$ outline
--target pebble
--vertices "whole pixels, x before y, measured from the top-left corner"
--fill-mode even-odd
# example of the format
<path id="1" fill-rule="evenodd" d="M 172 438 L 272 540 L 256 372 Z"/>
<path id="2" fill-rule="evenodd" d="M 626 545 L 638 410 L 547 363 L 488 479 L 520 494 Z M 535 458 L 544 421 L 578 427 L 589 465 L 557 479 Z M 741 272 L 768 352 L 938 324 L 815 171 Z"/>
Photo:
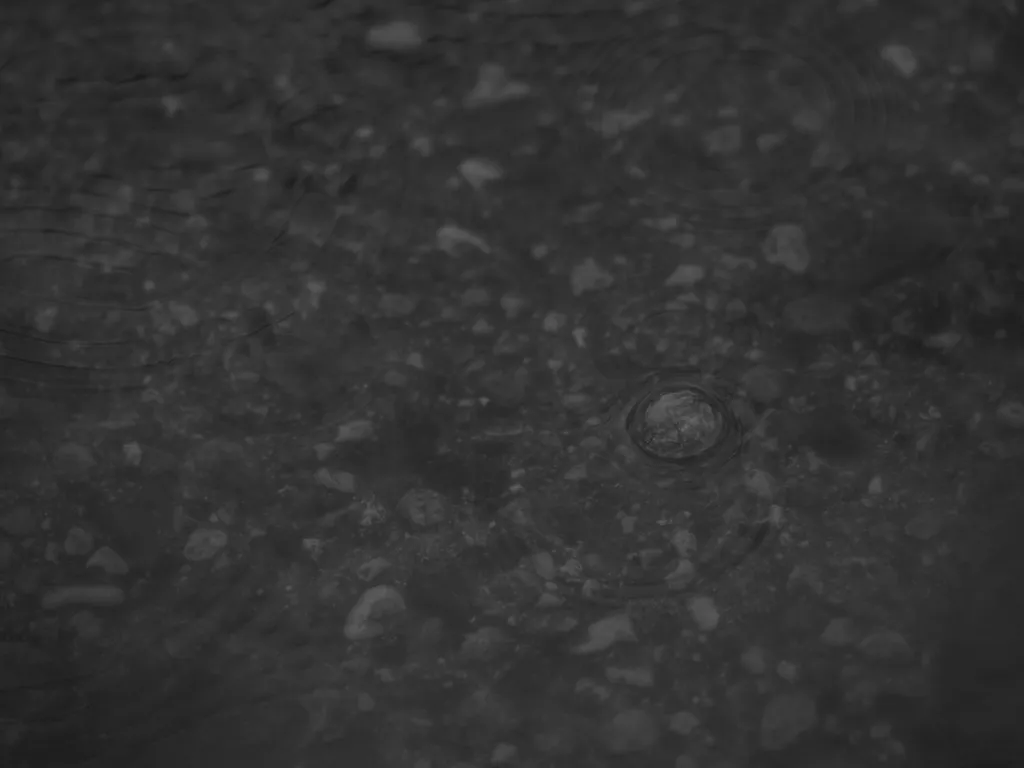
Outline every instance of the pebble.
<path id="1" fill-rule="evenodd" d="M 648 666 L 622 667 L 624 666 L 608 666 L 605 671 L 605 675 L 607 680 L 612 683 L 619 683 L 636 687 L 645 688 L 651 688 L 654 684 L 654 671 L 652 667 Z"/>
<path id="2" fill-rule="evenodd" d="M 859 643 L 859 648 L 862 653 L 872 659 L 882 660 L 909 659 L 913 657 L 913 652 L 909 644 L 902 634 L 894 630 L 882 629 L 870 633 Z"/>
<path id="3" fill-rule="evenodd" d="M 86 605 L 94 607 L 111 607 L 119 605 L 124 602 L 125 596 L 123 590 L 118 587 L 107 585 L 74 585 L 54 588 L 43 595 L 42 602 L 42 607 L 47 610 L 53 610 L 72 605 Z"/>
<path id="4" fill-rule="evenodd" d="M 1015 429 L 1024 429 L 1024 404 L 1019 401 L 1004 401 L 997 407 L 996 414 L 996 419 L 998 423 L 1004 426 Z"/>
<path id="5" fill-rule="evenodd" d="M 585 641 L 573 647 L 572 653 L 579 655 L 596 653 L 605 650 L 618 643 L 629 642 L 635 642 L 637 638 L 630 617 L 625 614 L 613 614 L 591 624 L 587 629 L 587 637 Z"/>
<path id="6" fill-rule="evenodd" d="M 815 294 L 790 301 L 783 310 L 783 319 L 791 330 L 810 335 L 826 335 L 843 331 L 849 328 L 853 308 L 847 303 L 836 297 L 823 294 Z"/>
<path id="7" fill-rule="evenodd" d="M 18 506 L 0 516 L 0 530 L 15 538 L 22 538 L 30 536 L 38 529 L 38 521 L 35 513 L 28 506 Z"/>
<path id="8" fill-rule="evenodd" d="M 763 712 L 760 725 L 760 744 L 763 750 L 777 751 L 793 744 L 800 736 L 817 726 L 818 717 L 816 703 L 809 695 L 801 692 L 778 693 L 770 699 Z"/>
<path id="9" fill-rule="evenodd" d="M 947 523 L 947 516 L 936 510 L 927 510 L 918 514 L 905 525 L 904 532 L 911 537 L 923 541 L 931 540 L 944 529 Z"/>
<path id="10" fill-rule="evenodd" d="M 373 26 L 367 31 L 365 40 L 368 48 L 375 50 L 397 53 L 407 53 L 418 49 L 424 44 L 424 36 L 418 24 L 408 20 L 397 20 Z"/>
<path id="11" fill-rule="evenodd" d="M 704 632 L 708 632 L 713 630 L 718 626 L 720 619 L 720 615 L 713 599 L 707 596 L 693 596 L 687 602 L 687 606 L 690 614 L 700 630 Z"/>
<path id="12" fill-rule="evenodd" d="M 481 191 L 488 183 L 502 179 L 504 175 L 502 167 L 496 162 L 482 158 L 468 158 L 459 164 L 459 173 L 474 190 Z"/>
<path id="13" fill-rule="evenodd" d="M 743 487 L 757 498 L 766 501 L 773 501 L 778 487 L 778 483 L 774 477 L 767 471 L 751 467 L 743 473 Z"/>
<path id="14" fill-rule="evenodd" d="M 353 641 L 372 639 L 385 633 L 385 627 L 377 620 L 405 612 L 405 603 L 400 593 L 391 586 L 379 585 L 370 588 L 364 592 L 346 617 L 344 632 L 346 638 Z"/>
<path id="15" fill-rule="evenodd" d="M 533 567 L 538 576 L 547 581 L 553 581 L 557 574 L 557 569 L 553 557 L 550 552 L 543 551 L 535 554 L 532 558 Z"/>
<path id="16" fill-rule="evenodd" d="M 63 546 L 65 553 L 70 556 L 77 557 L 84 556 L 92 552 L 94 545 L 94 540 L 92 534 L 80 527 L 75 526 L 71 528 L 67 533 Z"/>
<path id="17" fill-rule="evenodd" d="M 491 249 L 487 242 L 480 237 L 460 227 L 448 224 L 439 228 L 436 234 L 436 243 L 438 250 L 451 256 L 457 256 L 463 247 L 471 247 L 490 255 Z"/>
<path id="18" fill-rule="evenodd" d="M 383 572 L 391 568 L 392 563 L 384 558 L 377 557 L 369 560 L 364 563 L 357 568 L 357 577 L 363 581 L 371 581 L 375 579 Z"/>
<path id="19" fill-rule="evenodd" d="M 762 245 L 762 252 L 768 264 L 782 266 L 796 274 L 804 274 L 810 265 L 811 257 L 803 228 L 795 224 L 778 224 L 772 228 Z"/>
<path id="20" fill-rule="evenodd" d="M 184 556 L 187 560 L 195 562 L 210 560 L 215 556 L 227 545 L 228 539 L 227 533 L 218 529 L 199 528 L 193 531 L 190 535 L 183 551 Z"/>
<path id="21" fill-rule="evenodd" d="M 573 267 L 570 277 L 571 290 L 574 296 L 580 296 L 586 293 L 603 290 L 612 286 L 615 281 L 613 275 L 598 264 L 594 258 L 590 257 Z"/>
<path id="22" fill-rule="evenodd" d="M 861 639 L 862 633 L 858 630 L 854 621 L 847 617 L 832 619 L 819 637 L 824 644 L 834 647 L 846 647 L 854 645 Z"/>
<path id="23" fill-rule="evenodd" d="M 918 68 L 918 62 L 914 54 L 909 47 L 899 44 L 890 44 L 883 47 L 881 51 L 881 58 L 902 76 L 908 78 L 913 76 L 916 72 Z"/>
<path id="24" fill-rule="evenodd" d="M 129 570 L 129 566 L 123 558 L 109 546 L 102 546 L 94 552 L 85 565 L 90 568 L 99 568 L 107 574 L 113 576 L 118 576 L 127 574 Z"/>
<path id="25" fill-rule="evenodd" d="M 331 470 L 325 467 L 321 467 L 314 474 L 314 480 L 320 485 L 326 488 L 343 493 L 354 494 L 356 487 L 356 478 L 350 473 L 338 470 Z"/>
<path id="26" fill-rule="evenodd" d="M 371 439 L 374 435 L 374 426 L 372 421 L 363 419 L 365 420 L 356 420 L 339 425 L 337 431 L 335 438 L 335 442 L 339 443 L 360 442 Z"/>
<path id="27" fill-rule="evenodd" d="M 692 713 L 688 711 L 679 711 L 670 716 L 668 725 L 668 729 L 674 733 L 684 736 L 688 736 L 699 726 L 700 722 L 698 718 Z"/>
<path id="28" fill-rule="evenodd" d="M 755 402 L 766 405 L 777 401 L 783 397 L 786 387 L 786 377 L 781 371 L 766 365 L 757 365 L 746 371 L 742 376 L 741 381 L 749 397 Z"/>
<path id="29" fill-rule="evenodd" d="M 675 287 L 690 288 L 706 278 L 706 270 L 702 265 L 696 264 L 680 264 L 665 281 L 664 285 L 667 287 Z"/>
<path id="30" fill-rule="evenodd" d="M 400 498 L 396 506 L 396 511 L 414 525 L 421 527 L 436 526 L 447 520 L 450 515 L 450 506 L 446 498 L 439 493 L 430 489 L 416 488 L 408 491 Z"/>
<path id="31" fill-rule="evenodd" d="M 518 750 L 514 745 L 506 743 L 498 743 L 492 752 L 490 760 L 492 765 L 507 765 L 516 762 L 518 755 Z"/>
<path id="32" fill-rule="evenodd" d="M 615 754 L 625 754 L 643 751 L 652 748 L 657 743 L 659 736 L 659 729 L 652 716 L 642 709 L 627 709 L 616 714 L 612 719 L 605 731 L 605 741 L 609 751 Z"/>
<path id="33" fill-rule="evenodd" d="M 495 63 L 484 63 L 479 68 L 476 82 L 470 92 L 463 98 L 463 106 L 468 109 L 473 109 L 485 106 L 498 104 L 528 96 L 531 92 L 529 85 L 524 82 L 510 79 L 504 67 Z"/>

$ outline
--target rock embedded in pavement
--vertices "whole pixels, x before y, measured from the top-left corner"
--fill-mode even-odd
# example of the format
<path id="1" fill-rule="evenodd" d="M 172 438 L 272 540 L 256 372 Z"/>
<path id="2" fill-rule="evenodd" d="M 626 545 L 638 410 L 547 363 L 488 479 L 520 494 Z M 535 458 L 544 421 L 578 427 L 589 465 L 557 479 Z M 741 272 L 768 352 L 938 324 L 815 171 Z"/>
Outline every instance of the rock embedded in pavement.
<path id="1" fill-rule="evenodd" d="M 808 694 L 801 692 L 786 692 L 777 694 L 769 700 L 763 712 L 760 725 L 760 746 L 767 751 L 777 751 L 791 745 L 804 734 L 817 726 L 818 716 L 816 703 Z"/>
<path id="2" fill-rule="evenodd" d="M 434 490 L 423 488 L 415 488 L 406 492 L 399 500 L 396 506 L 396 511 L 417 527 L 427 527 L 439 525 L 445 522 L 451 516 L 451 506 L 446 498 Z"/>
<path id="3" fill-rule="evenodd" d="M 379 585 L 370 588 L 363 593 L 346 618 L 344 632 L 346 638 L 353 641 L 368 640 L 383 635 L 386 631 L 383 620 L 404 614 L 406 607 L 403 597 L 395 588 L 385 585 Z"/>
<path id="4" fill-rule="evenodd" d="M 86 564 L 87 568 L 98 568 L 108 575 L 117 576 L 128 574 L 129 566 L 123 558 L 109 546 L 102 546 L 91 555 Z"/>
<path id="5" fill-rule="evenodd" d="M 803 228 L 795 224 L 778 224 L 771 229 L 762 245 L 762 251 L 767 263 L 784 267 L 795 274 L 803 274 L 810 267 L 811 257 Z"/>
<path id="6" fill-rule="evenodd" d="M 635 642 L 637 638 L 630 617 L 624 613 L 610 615 L 591 624 L 587 629 L 587 637 L 583 642 L 573 647 L 572 652 L 578 655 L 583 655 L 595 653 L 605 650 L 618 643 Z"/>

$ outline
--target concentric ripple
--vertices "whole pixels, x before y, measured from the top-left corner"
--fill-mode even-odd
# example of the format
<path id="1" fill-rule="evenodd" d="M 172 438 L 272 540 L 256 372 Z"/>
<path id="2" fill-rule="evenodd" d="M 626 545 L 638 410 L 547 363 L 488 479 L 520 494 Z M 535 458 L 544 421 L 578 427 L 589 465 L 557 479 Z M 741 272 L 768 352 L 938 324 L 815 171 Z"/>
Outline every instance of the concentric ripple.
<path id="1" fill-rule="evenodd" d="M 698 487 L 739 454 L 743 441 L 742 424 L 732 405 L 731 388 L 727 382 L 688 369 L 664 369 L 650 372 L 629 386 L 612 407 L 608 425 L 620 452 L 627 454 L 633 468 L 649 468 L 661 476 L 668 476 L 685 486 Z"/>

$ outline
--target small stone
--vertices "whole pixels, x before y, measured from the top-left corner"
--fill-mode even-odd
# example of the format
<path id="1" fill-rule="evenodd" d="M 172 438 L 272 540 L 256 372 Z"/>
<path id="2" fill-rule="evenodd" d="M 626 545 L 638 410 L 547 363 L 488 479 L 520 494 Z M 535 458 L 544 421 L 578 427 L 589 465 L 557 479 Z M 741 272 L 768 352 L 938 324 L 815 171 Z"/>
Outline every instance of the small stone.
<path id="1" fill-rule="evenodd" d="M 741 664 L 746 671 L 754 675 L 763 675 L 767 670 L 767 663 L 765 651 L 760 646 L 751 646 L 744 651 L 741 656 Z"/>
<path id="2" fill-rule="evenodd" d="M 652 667 L 648 666 L 622 667 L 624 666 L 608 666 L 605 671 L 605 675 L 607 680 L 612 683 L 619 683 L 636 687 L 645 688 L 651 688 L 654 684 L 654 671 Z"/>
<path id="3" fill-rule="evenodd" d="M 578 297 L 586 293 L 604 290 L 614 285 L 614 276 L 598 264 L 594 258 L 590 257 L 573 267 L 570 278 L 571 288 L 573 295 Z"/>
<path id="4" fill-rule="evenodd" d="M 819 638 L 827 645 L 834 647 L 846 647 L 854 645 L 860 640 L 862 634 L 857 628 L 854 621 L 847 617 L 842 617 L 831 620 Z"/>
<path id="5" fill-rule="evenodd" d="M 707 596 L 693 596 L 687 602 L 687 606 L 690 614 L 700 630 L 703 632 L 708 632 L 713 630 L 719 625 L 720 615 L 713 599 Z"/>
<path id="6" fill-rule="evenodd" d="M 817 724 L 818 719 L 816 703 L 809 695 L 799 692 L 776 694 L 767 704 L 763 712 L 760 727 L 760 744 L 763 750 L 777 751 L 793 744 L 800 736 L 814 728 Z"/>
<path id="7" fill-rule="evenodd" d="M 688 711 L 679 711 L 670 716 L 668 727 L 670 731 L 679 735 L 688 736 L 699 726 L 700 722 L 698 718 L 692 713 Z"/>
<path id="8" fill-rule="evenodd" d="M 405 603 L 400 593 L 391 586 L 379 585 L 366 590 L 361 596 L 346 618 L 344 629 L 345 637 L 353 641 L 372 639 L 385 633 L 385 628 L 379 620 L 403 614 L 405 610 Z"/>
<path id="9" fill-rule="evenodd" d="M 492 752 L 491 757 L 491 765 L 507 765 L 516 762 L 518 755 L 518 750 L 514 745 L 506 743 L 498 743 Z"/>
<path id="10" fill-rule="evenodd" d="M 361 442 L 371 439 L 374 434 L 374 426 L 372 421 L 363 419 L 364 420 L 355 420 L 339 425 L 335 439 L 338 443 Z"/>
<path id="11" fill-rule="evenodd" d="M 0 530 L 15 538 L 25 538 L 34 534 L 38 528 L 39 522 L 35 513 L 28 506 L 18 506 L 0 516 Z"/>
<path id="12" fill-rule="evenodd" d="M 65 443 L 58 448 L 54 457 L 54 466 L 58 474 L 66 479 L 74 481 L 83 481 L 87 479 L 96 462 L 88 448 L 76 443 Z"/>
<path id="13" fill-rule="evenodd" d="M 766 405 L 777 401 L 784 396 L 786 388 L 786 376 L 780 371 L 766 365 L 757 365 L 745 372 L 740 379 L 749 397 L 755 402 Z"/>
<path id="14" fill-rule="evenodd" d="M 418 300 L 413 297 L 402 294 L 388 293 L 383 295 L 380 299 L 378 307 L 382 315 L 388 318 L 395 319 L 405 318 L 412 314 L 418 306 Z"/>
<path id="15" fill-rule="evenodd" d="M 453 225 L 444 225 L 436 232 L 436 243 L 438 250 L 451 256 L 457 256 L 466 247 L 472 247 L 486 254 L 490 254 L 491 248 L 482 238 L 460 227 Z"/>
<path id="16" fill-rule="evenodd" d="M 655 746 L 659 737 L 659 729 L 652 716 L 642 709 L 628 709 L 615 714 L 605 731 L 605 741 L 609 751 L 615 754 L 628 754 L 647 750 Z"/>
<path id="17" fill-rule="evenodd" d="M 187 560 L 195 562 L 211 560 L 227 545 L 228 539 L 227 533 L 219 529 L 199 528 L 191 533 L 183 551 L 184 556 Z"/>
<path id="18" fill-rule="evenodd" d="M 477 80 L 471 91 L 463 98 L 463 105 L 468 109 L 473 109 L 485 106 L 498 104 L 517 99 L 523 98 L 531 93 L 531 89 L 526 83 L 510 79 L 502 66 L 494 63 L 486 63 L 481 65 L 478 71 Z"/>
<path id="19" fill-rule="evenodd" d="M 481 191 L 488 183 L 502 179 L 504 175 L 503 169 L 496 162 L 482 158 L 469 158 L 459 164 L 459 173 L 474 190 Z"/>
<path id="20" fill-rule="evenodd" d="M 1004 401 L 997 407 L 996 414 L 996 419 L 998 423 L 1004 426 L 1015 429 L 1024 429 L 1024 404 L 1019 401 Z"/>
<path id="21" fill-rule="evenodd" d="M 776 674 L 784 680 L 791 683 L 795 683 L 799 676 L 799 669 L 795 663 L 783 660 L 776 665 Z"/>
<path id="22" fill-rule="evenodd" d="M 790 271 L 797 274 L 802 274 L 808 269 L 811 259 L 806 240 L 806 234 L 801 226 L 794 224 L 780 224 L 773 227 L 766 238 L 762 246 L 762 252 L 766 261 L 770 264 L 783 266 Z"/>
<path id="23" fill-rule="evenodd" d="M 572 649 L 572 653 L 579 655 L 596 653 L 605 650 L 618 643 L 633 642 L 637 640 L 630 617 L 625 614 L 613 614 L 591 624 L 587 629 L 587 639 Z"/>
<path id="24" fill-rule="evenodd" d="M 321 467 L 314 474 L 314 478 L 317 483 L 322 486 L 338 492 L 351 494 L 355 492 L 356 484 L 356 478 L 350 473 L 338 470 L 331 470 L 325 467 Z"/>
<path id="25" fill-rule="evenodd" d="M 113 607 L 123 603 L 125 596 L 122 589 L 108 585 L 74 585 L 54 588 L 43 595 L 41 603 L 44 610 L 54 610 L 71 605 L 86 605 L 94 607 Z"/>
<path id="26" fill-rule="evenodd" d="M 918 68 L 918 63 L 916 57 L 910 48 L 904 45 L 896 44 L 890 44 L 883 47 L 881 51 L 881 58 L 898 72 L 902 76 L 908 78 L 913 76 L 916 72 Z"/>
<path id="27" fill-rule="evenodd" d="M 396 511 L 407 519 L 414 525 L 421 527 L 436 526 L 446 521 L 450 516 L 451 512 L 450 505 L 447 499 L 437 492 L 430 489 L 418 488 L 407 491 L 399 500 L 396 506 Z"/>
<path id="28" fill-rule="evenodd" d="M 384 558 L 378 557 L 369 560 L 359 566 L 356 573 L 358 578 L 363 581 L 372 581 L 385 571 L 391 568 L 391 562 Z"/>
<path id="29" fill-rule="evenodd" d="M 870 658 L 880 660 L 895 660 L 899 659 L 906 660 L 913 658 L 913 651 L 903 635 L 893 630 L 881 629 L 868 634 L 859 644 L 859 648 L 862 653 Z"/>
<path id="30" fill-rule="evenodd" d="M 743 473 L 742 481 L 744 489 L 760 500 L 768 501 L 772 501 L 775 496 L 779 485 L 777 480 L 767 471 L 751 467 Z"/>
<path id="31" fill-rule="evenodd" d="M 192 328 L 199 324 L 200 320 L 198 312 L 190 305 L 172 301 L 168 305 L 168 310 L 171 316 L 184 328 Z"/>
<path id="32" fill-rule="evenodd" d="M 550 552 L 545 551 L 534 554 L 532 560 L 534 569 L 538 576 L 546 581 L 551 581 L 556 578 L 557 570 L 553 557 Z"/>
<path id="33" fill-rule="evenodd" d="M 67 534 L 63 545 L 65 553 L 70 556 L 77 557 L 84 556 L 92 552 L 94 546 L 94 542 L 92 534 L 80 527 L 77 526 L 70 529 Z"/>
<path id="34" fill-rule="evenodd" d="M 786 323 L 792 330 L 810 335 L 826 335 L 848 330 L 853 308 L 850 305 L 837 297 L 820 294 L 815 294 L 788 302 L 783 311 L 783 317 Z"/>
<path id="35" fill-rule="evenodd" d="M 664 285 L 667 287 L 674 287 L 691 288 L 706 277 L 706 270 L 702 265 L 696 264 L 680 264 L 665 281 Z"/>
<path id="36" fill-rule="evenodd" d="M 869 495 L 876 496 L 883 493 L 883 479 L 877 475 L 872 477 L 869 482 L 867 491 Z"/>
<path id="37" fill-rule="evenodd" d="M 109 546 L 102 546 L 93 553 L 86 563 L 87 568 L 99 568 L 107 574 L 113 576 L 120 576 L 128 573 L 129 567 L 125 560 Z"/>
<path id="38" fill-rule="evenodd" d="M 375 25 L 368 30 L 366 36 L 366 45 L 370 49 L 395 53 L 407 53 L 418 49 L 424 44 L 424 36 L 418 24 L 408 20 L 396 20 L 389 22 Z"/>

